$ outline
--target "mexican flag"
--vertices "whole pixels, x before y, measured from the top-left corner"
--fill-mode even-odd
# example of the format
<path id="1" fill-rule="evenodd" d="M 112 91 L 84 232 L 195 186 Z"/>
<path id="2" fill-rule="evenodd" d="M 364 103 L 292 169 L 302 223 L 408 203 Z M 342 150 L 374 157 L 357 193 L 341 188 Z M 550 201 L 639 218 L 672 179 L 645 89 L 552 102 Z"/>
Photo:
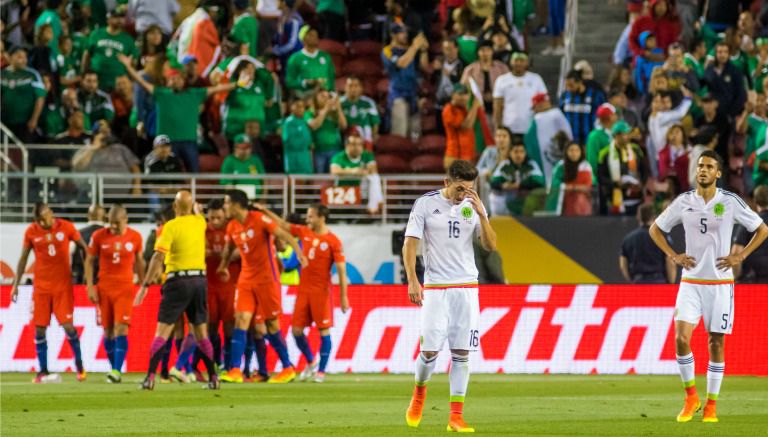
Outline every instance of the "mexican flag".
<path id="1" fill-rule="evenodd" d="M 481 103 L 476 119 L 474 128 L 475 134 L 476 148 L 477 156 L 481 156 L 482 153 L 486 146 L 494 143 L 493 135 L 488 124 L 486 111 L 483 104 Z M 480 91 L 479 87 L 474 79 L 469 78 L 469 85 L 472 93 L 473 99 L 477 99 L 482 102 L 482 94 Z"/>

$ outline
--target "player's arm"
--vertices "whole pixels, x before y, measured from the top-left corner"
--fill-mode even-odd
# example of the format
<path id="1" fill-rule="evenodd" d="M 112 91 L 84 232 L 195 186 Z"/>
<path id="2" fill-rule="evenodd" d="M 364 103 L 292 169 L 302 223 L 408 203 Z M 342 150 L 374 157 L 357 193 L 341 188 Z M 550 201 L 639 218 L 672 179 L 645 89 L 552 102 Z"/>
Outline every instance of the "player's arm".
<path id="1" fill-rule="evenodd" d="M 420 240 L 414 237 L 405 237 L 402 253 L 404 265 L 408 282 L 408 288 L 409 298 L 411 302 L 419 306 L 422 306 L 423 295 L 423 291 L 416 272 L 416 258 Z"/>
<path id="2" fill-rule="evenodd" d="M 75 242 L 75 243 L 81 250 L 81 256 L 88 253 L 88 246 L 86 242 L 80 237 Z"/>
<path id="3" fill-rule="evenodd" d="M 229 240 L 224 247 L 221 253 L 221 260 L 218 267 L 216 272 L 224 282 L 228 282 L 230 277 L 228 267 L 233 255 L 233 253 L 235 250 L 234 244 Z"/>
<path id="4" fill-rule="evenodd" d="M 718 258 L 716 265 L 718 269 L 725 270 L 741 263 L 768 238 L 768 225 L 761 223 L 755 231 L 749 243 L 738 253 L 731 252 L 731 254 L 725 257 Z"/>
<path id="5" fill-rule="evenodd" d="M 146 263 L 140 251 L 136 251 L 135 257 L 134 270 L 137 276 L 139 284 L 143 284 L 145 276 L 146 268 Z"/>
<path id="6" fill-rule="evenodd" d="M 260 203 L 253 203 L 253 207 L 258 211 L 261 212 L 277 223 L 280 228 L 289 231 L 290 229 L 290 223 L 289 223 L 277 214 L 270 210 L 264 205 Z"/>
<path id="7" fill-rule="evenodd" d="M 31 246 L 25 246 L 22 248 L 22 252 L 17 265 L 16 273 L 14 277 L 11 294 L 11 300 L 16 303 L 18 292 L 18 287 L 27 265 L 29 255 L 31 251 Z"/>
<path id="8" fill-rule="evenodd" d="M 677 254 L 669 244 L 662 230 L 655 223 L 650 226 L 649 234 L 654 242 L 664 253 L 668 257 L 677 265 L 681 266 L 687 269 L 693 268 L 696 264 L 696 260 L 692 257 L 684 253 Z"/>
<path id="9" fill-rule="evenodd" d="M 491 225 L 484 207 L 476 191 L 472 190 L 468 190 L 468 198 L 473 205 L 480 219 L 480 240 L 481 244 L 485 250 L 492 252 L 496 250 L 497 236 Z"/>
<path id="10" fill-rule="evenodd" d="M 302 267 L 307 267 L 308 261 L 297 241 L 290 233 L 281 227 L 277 227 L 272 234 L 277 238 L 281 239 L 292 247 L 297 256 Z"/>
<path id="11" fill-rule="evenodd" d="M 147 278 L 153 278 L 157 277 L 161 274 L 164 265 L 165 255 L 163 252 L 156 250 L 151 258 L 139 291 L 135 297 L 134 306 L 137 306 L 141 304 L 147 292 L 149 284 L 148 283 Z"/>
<path id="12" fill-rule="evenodd" d="M 630 274 L 628 268 L 628 261 L 626 257 L 620 254 L 619 259 L 619 267 L 622 274 L 622 275 L 627 282 L 631 282 L 631 279 Z"/>
<path id="13" fill-rule="evenodd" d="M 668 283 L 673 284 L 677 282 L 677 267 L 673 260 L 669 257 L 665 257 L 665 264 L 667 276 Z"/>
<path id="14" fill-rule="evenodd" d="M 340 302 L 341 308 L 343 313 L 346 313 L 349 308 L 348 295 L 347 291 L 348 289 L 348 280 L 346 272 L 346 261 L 335 262 L 339 279 L 340 293 Z"/>
<path id="15" fill-rule="evenodd" d="M 86 282 L 88 297 L 91 302 L 97 305 L 99 301 L 97 292 L 94 285 L 94 262 L 96 258 L 90 251 L 86 251 L 86 257 L 84 263 L 84 274 Z"/>

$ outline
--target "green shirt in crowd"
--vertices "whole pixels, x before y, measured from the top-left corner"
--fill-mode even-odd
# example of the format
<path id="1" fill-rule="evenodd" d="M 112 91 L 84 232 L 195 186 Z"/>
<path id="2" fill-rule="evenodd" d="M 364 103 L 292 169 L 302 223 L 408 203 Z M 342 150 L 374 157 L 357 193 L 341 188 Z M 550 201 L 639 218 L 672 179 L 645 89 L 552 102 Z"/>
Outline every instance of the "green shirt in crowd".
<path id="1" fill-rule="evenodd" d="M 273 94 L 274 83 L 271 74 L 265 68 L 260 68 L 256 70 L 255 76 L 251 84 L 246 87 L 238 87 L 230 91 L 222 109 L 223 121 L 223 130 L 225 135 L 228 139 L 232 139 L 237 135 L 243 133 L 245 129 L 245 123 L 250 120 L 257 120 L 263 127 L 265 123 L 265 105 Z"/>
<path id="2" fill-rule="evenodd" d="M 7 125 L 17 125 L 27 123 L 32 115 L 37 98 L 46 97 L 46 92 L 45 87 L 38 72 L 30 68 L 23 68 L 18 70 L 8 67 L 2 71 L 2 75 L 0 75 L 0 87 L 2 98 L 0 101 L 0 105 L 2 116 L 2 122 Z"/>
<path id="3" fill-rule="evenodd" d="M 373 127 L 379 125 L 381 121 L 376 104 L 372 99 L 366 96 L 362 96 L 354 102 L 343 96 L 340 101 L 343 112 L 347 120 L 349 126 L 358 126 L 362 131 L 362 136 L 365 141 L 370 142 L 373 140 Z"/>
<path id="4" fill-rule="evenodd" d="M 458 46 L 458 51 L 460 59 L 464 61 L 465 65 L 469 65 L 477 60 L 477 53 L 478 41 L 477 37 L 468 35 L 462 35 L 455 39 Z"/>
<path id="5" fill-rule="evenodd" d="M 86 128 L 90 128 L 95 122 L 102 119 L 111 122 L 114 118 L 114 109 L 110 95 L 103 91 L 97 90 L 93 93 L 85 93 L 81 88 L 77 93 L 78 101 L 84 113 L 84 121 Z"/>
<path id="6" fill-rule="evenodd" d="M 341 135 L 338 124 L 337 118 L 329 113 L 325 117 L 320 127 L 312 131 L 312 135 L 314 146 L 314 150 L 317 152 L 327 152 L 340 150 L 342 145 Z M 315 116 L 312 110 L 307 110 L 304 117 L 308 123 Z"/>
<path id="7" fill-rule="evenodd" d="M 747 120 L 747 126 L 745 150 L 745 155 L 747 158 L 755 152 L 757 148 L 765 143 L 766 137 L 766 127 L 768 127 L 768 120 L 751 113 Z"/>
<path id="8" fill-rule="evenodd" d="M 89 27 L 92 29 L 102 28 L 106 27 L 107 17 L 107 8 L 105 0 L 74 0 L 73 3 L 78 4 L 81 8 L 88 7 L 91 9 L 91 15 L 89 21 Z M 116 3 L 127 3 L 124 1 L 119 1 Z"/>
<path id="9" fill-rule="evenodd" d="M 374 155 L 370 152 L 364 149 L 361 156 L 354 160 L 349 157 L 345 151 L 341 151 L 334 155 L 331 161 L 331 166 L 336 165 L 343 169 L 367 168 L 368 164 L 375 161 Z M 337 181 L 337 186 L 356 186 L 360 185 L 361 179 L 341 179 Z"/>
<path id="10" fill-rule="evenodd" d="M 259 23 L 250 13 L 246 12 L 236 17 L 235 17 L 231 32 L 231 36 L 232 40 L 240 44 L 248 44 L 249 48 L 249 55 L 255 58 L 257 55 L 257 47 L 259 31 Z"/>
<path id="11" fill-rule="evenodd" d="M 590 132 L 587 138 L 585 152 L 586 159 L 592 168 L 592 174 L 597 175 L 599 155 L 601 151 L 609 146 L 611 142 L 611 136 L 604 128 L 596 128 Z"/>
<path id="12" fill-rule="evenodd" d="M 55 57 L 59 52 L 58 46 L 59 38 L 62 33 L 62 21 L 55 9 L 45 9 L 38 17 L 35 22 L 34 29 L 35 34 L 37 34 L 39 28 L 46 24 L 50 24 L 53 32 L 53 38 L 48 44 L 51 49 L 51 54 Z"/>
<path id="13" fill-rule="evenodd" d="M 258 156 L 252 155 L 245 160 L 239 159 L 233 155 L 229 155 L 223 161 L 221 169 L 221 174 L 249 175 L 262 175 L 266 173 L 263 163 Z M 240 184 L 245 185 L 252 185 L 256 186 L 255 194 L 260 195 L 262 191 L 263 181 L 260 179 L 225 179 L 221 178 L 219 184 L 226 185 Z"/>
<path id="14" fill-rule="evenodd" d="M 761 166 L 768 166 L 768 143 L 764 143 L 758 144 L 755 152 L 756 156 L 752 178 L 755 187 L 762 185 L 768 185 L 768 169 L 761 169 Z"/>
<path id="15" fill-rule="evenodd" d="M 55 60 L 58 72 L 60 78 L 72 79 L 80 74 L 80 58 L 76 57 L 74 51 L 68 55 L 65 55 L 61 53 L 55 56 Z"/>
<path id="16" fill-rule="evenodd" d="M 344 15 L 345 10 L 344 1 L 342 0 L 318 0 L 317 2 L 316 11 L 319 13 L 328 11 L 337 15 Z"/>
<path id="17" fill-rule="evenodd" d="M 314 174 L 312 155 L 310 149 L 312 145 L 312 135 L 309 127 L 306 121 L 302 118 L 291 115 L 284 120 L 282 127 L 282 139 L 284 154 L 284 169 L 286 174 Z"/>
<path id="18" fill-rule="evenodd" d="M 163 134 L 168 135 L 171 141 L 197 141 L 197 131 L 200 108 L 207 98 L 207 88 L 189 88 L 176 92 L 166 87 L 154 87 L 154 94 L 157 116 L 157 135 Z"/>
<path id="19" fill-rule="evenodd" d="M 286 73 L 286 84 L 287 88 L 298 91 L 305 91 L 314 88 L 306 84 L 306 81 L 312 79 L 325 79 L 324 88 L 331 91 L 335 85 L 335 68 L 330 55 L 322 50 L 318 50 L 313 54 L 307 53 L 306 49 L 302 49 L 289 57 Z"/>
<path id="20" fill-rule="evenodd" d="M 689 53 L 685 53 L 684 58 L 684 64 L 694 71 L 698 79 L 701 80 L 703 79 L 705 71 L 704 64 L 705 59 L 697 60 L 693 55 Z"/>
<path id="21" fill-rule="evenodd" d="M 90 54 L 90 69 L 94 70 L 99 76 L 99 87 L 110 92 L 114 87 L 115 77 L 126 74 L 125 66 L 117 59 L 117 53 L 121 53 L 127 56 L 138 57 L 138 52 L 134 40 L 128 33 L 121 31 L 115 35 L 110 34 L 106 28 L 100 28 L 91 33 L 88 45 L 88 51 Z"/>

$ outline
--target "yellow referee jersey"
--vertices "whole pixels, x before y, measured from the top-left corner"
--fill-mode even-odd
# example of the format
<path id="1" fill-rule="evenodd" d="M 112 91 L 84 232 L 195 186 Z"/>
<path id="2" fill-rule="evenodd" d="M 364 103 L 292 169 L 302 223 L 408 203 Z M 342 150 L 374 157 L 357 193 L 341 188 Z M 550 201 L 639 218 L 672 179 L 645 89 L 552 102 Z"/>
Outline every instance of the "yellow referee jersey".
<path id="1" fill-rule="evenodd" d="M 202 215 L 191 214 L 177 217 L 164 224 L 162 233 L 155 243 L 154 249 L 165 254 L 166 273 L 184 270 L 206 270 L 205 255 L 205 233 L 207 225 L 205 219 Z"/>

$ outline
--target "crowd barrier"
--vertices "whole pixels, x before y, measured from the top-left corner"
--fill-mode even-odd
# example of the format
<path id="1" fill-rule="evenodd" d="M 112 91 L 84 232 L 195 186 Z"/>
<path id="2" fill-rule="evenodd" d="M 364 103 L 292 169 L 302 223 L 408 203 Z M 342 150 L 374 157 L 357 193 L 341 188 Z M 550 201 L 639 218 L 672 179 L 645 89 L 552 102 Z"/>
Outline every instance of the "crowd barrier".
<path id="1" fill-rule="evenodd" d="M 674 350 L 673 318 L 676 286 L 583 285 L 573 286 L 532 285 L 528 286 L 481 286 L 480 348 L 470 359 L 472 371 L 489 373 L 672 374 L 677 372 Z M 349 292 L 351 308 L 345 315 L 336 304 L 332 332 L 333 350 L 328 372 L 376 372 L 411 373 L 418 352 L 419 308 L 409 303 L 405 286 L 351 286 Z M 727 373 L 732 374 L 768 375 L 768 350 L 765 341 L 768 336 L 768 294 L 765 286 L 737 285 L 736 290 L 734 329 L 726 341 Z M 10 303 L 10 287 L 2 285 L 0 299 L 0 371 L 32 371 L 37 365 L 33 340 L 34 330 L 30 324 L 31 286 L 22 286 L 17 303 Z M 82 351 L 86 369 L 92 372 L 108 371 L 108 363 L 102 344 L 102 330 L 97 324 L 95 307 L 87 300 L 85 287 L 76 286 L 74 322 L 81 335 Z M 148 348 L 154 333 L 159 295 L 158 287 L 153 287 L 141 306 L 134 308 L 126 367 L 126 371 L 145 371 L 148 363 Z M 72 367 L 72 356 L 62 330 L 53 321 L 48 333 L 50 369 L 62 372 Z M 700 325 L 695 331 L 692 345 L 699 374 L 707 370 L 706 334 Z M 281 319 L 284 334 L 289 332 L 290 317 L 295 299 L 295 289 L 286 289 L 283 296 L 284 314 Z M 288 338 L 290 354 L 300 368 L 304 365 L 292 340 Z M 436 368 L 444 372 L 449 366 L 449 353 L 441 353 Z M 314 328 L 309 337 L 314 350 L 319 344 Z M 276 358 L 270 350 L 269 367 L 274 370 Z"/>

